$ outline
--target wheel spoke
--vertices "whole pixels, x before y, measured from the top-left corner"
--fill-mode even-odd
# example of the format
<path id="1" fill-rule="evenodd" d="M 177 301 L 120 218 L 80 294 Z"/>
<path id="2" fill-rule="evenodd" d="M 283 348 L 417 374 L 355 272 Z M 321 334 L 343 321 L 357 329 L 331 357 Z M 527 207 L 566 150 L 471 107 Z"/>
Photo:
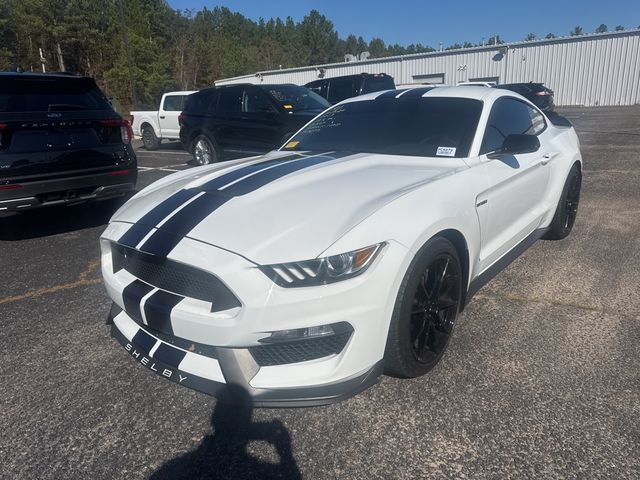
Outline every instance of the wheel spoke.
<path id="1" fill-rule="evenodd" d="M 418 282 L 409 314 L 411 346 L 414 357 L 419 363 L 428 364 L 434 362 L 445 348 L 459 309 L 460 295 L 460 284 L 459 267 L 448 254 L 442 254 L 433 261 L 424 272 Z"/>

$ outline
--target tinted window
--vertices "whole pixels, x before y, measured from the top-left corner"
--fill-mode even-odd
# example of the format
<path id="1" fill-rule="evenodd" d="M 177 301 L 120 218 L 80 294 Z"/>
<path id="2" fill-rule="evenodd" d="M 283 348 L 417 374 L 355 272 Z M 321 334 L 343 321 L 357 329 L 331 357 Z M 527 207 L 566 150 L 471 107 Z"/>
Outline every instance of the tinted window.
<path id="1" fill-rule="evenodd" d="M 0 77 L 0 112 L 37 112 L 87 110 L 112 110 L 110 105 L 93 80 L 88 78 L 77 78 L 41 77 L 25 76 L 23 77 Z"/>
<path id="2" fill-rule="evenodd" d="M 328 100 L 332 103 L 337 103 L 347 98 L 353 97 L 355 93 L 354 83 L 357 77 L 346 77 L 342 78 L 329 79 Z"/>
<path id="3" fill-rule="evenodd" d="M 309 89 L 315 93 L 325 98 L 327 97 L 327 80 L 318 80 L 309 83 L 304 86 Z"/>
<path id="4" fill-rule="evenodd" d="M 191 95 L 186 98 L 185 103 L 184 111 L 194 114 L 204 114 L 215 109 L 219 95 L 219 91 L 214 89 L 207 89 Z"/>
<path id="5" fill-rule="evenodd" d="M 371 75 L 369 76 L 365 76 L 361 94 L 369 93 L 384 90 L 395 89 L 395 85 L 393 79 L 386 75 Z"/>
<path id="6" fill-rule="evenodd" d="M 539 111 L 534 108 L 527 106 L 530 116 L 532 124 L 531 129 L 529 133 L 533 135 L 537 135 L 544 131 L 546 127 L 546 122 L 543 115 Z"/>
<path id="7" fill-rule="evenodd" d="M 165 97 L 163 108 L 164 111 L 183 111 L 186 96 L 182 95 L 173 95 Z"/>
<path id="8" fill-rule="evenodd" d="M 493 107 L 486 128 L 480 153 L 482 154 L 497 150 L 502 147 L 505 138 L 511 134 L 529 134 L 533 135 L 541 132 L 544 128 L 544 117 L 537 118 L 538 112 L 522 101 L 508 98 L 504 98 L 498 100 Z M 541 119 L 543 126 L 539 127 Z"/>
<path id="9" fill-rule="evenodd" d="M 265 94 L 255 87 L 254 89 L 249 89 L 245 91 L 243 106 L 243 111 L 250 113 L 263 112 L 274 112 L 275 108 Z"/>
<path id="10" fill-rule="evenodd" d="M 404 155 L 427 156 L 447 156 L 464 157 L 468 155 L 469 149 L 477 128 L 478 121 L 482 108 L 482 102 L 471 99 L 447 98 L 382 98 L 369 101 L 352 102 L 337 106 L 317 118 L 302 131 L 294 136 L 287 149 L 328 151 L 333 150 Z"/>
<path id="11" fill-rule="evenodd" d="M 287 111 L 295 111 L 314 110 L 321 111 L 330 106 L 326 100 L 317 94 L 307 88 L 293 85 L 274 85 L 268 86 L 266 85 L 261 88 L 268 93 L 271 97 Z"/>
<path id="12" fill-rule="evenodd" d="M 218 113 L 231 114 L 240 113 L 242 108 L 243 92 L 242 88 L 224 88 L 220 90 L 220 95 L 216 111 Z"/>

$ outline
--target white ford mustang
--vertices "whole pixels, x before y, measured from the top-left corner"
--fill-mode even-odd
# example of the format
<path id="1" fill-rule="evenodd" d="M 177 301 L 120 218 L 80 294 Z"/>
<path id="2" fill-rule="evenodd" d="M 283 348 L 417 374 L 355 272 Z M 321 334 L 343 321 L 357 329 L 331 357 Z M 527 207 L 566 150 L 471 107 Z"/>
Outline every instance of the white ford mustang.
<path id="1" fill-rule="evenodd" d="M 116 213 L 101 239 L 103 277 L 114 304 L 110 314 L 112 333 L 136 360 L 156 373 L 185 386 L 215 395 L 228 384 L 243 387 L 257 406 L 319 405 L 344 399 L 372 385 L 382 372 L 404 377 L 420 376 L 435 366 L 444 353 L 459 312 L 481 286 L 540 237 L 559 239 L 569 234 L 576 216 L 581 184 L 581 159 L 578 139 L 571 126 L 556 126 L 526 99 L 506 90 L 470 87 L 420 88 L 379 92 L 343 101 L 314 119 L 279 150 L 260 157 L 209 165 L 171 175 L 142 190 Z"/>

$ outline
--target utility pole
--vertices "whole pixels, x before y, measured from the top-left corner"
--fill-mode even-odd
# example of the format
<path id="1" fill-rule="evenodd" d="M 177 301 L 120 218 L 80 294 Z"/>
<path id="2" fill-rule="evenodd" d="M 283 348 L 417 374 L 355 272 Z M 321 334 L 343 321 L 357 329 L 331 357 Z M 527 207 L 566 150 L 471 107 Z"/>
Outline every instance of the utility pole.
<path id="1" fill-rule="evenodd" d="M 127 60 L 129 79 L 132 100 L 134 108 L 138 103 L 134 83 L 133 75 L 132 70 L 132 65 L 130 51 L 130 47 L 128 39 L 128 33 L 125 21 L 123 4 L 124 0 L 119 0 L 119 10 L 123 35 L 124 42 L 125 54 Z"/>

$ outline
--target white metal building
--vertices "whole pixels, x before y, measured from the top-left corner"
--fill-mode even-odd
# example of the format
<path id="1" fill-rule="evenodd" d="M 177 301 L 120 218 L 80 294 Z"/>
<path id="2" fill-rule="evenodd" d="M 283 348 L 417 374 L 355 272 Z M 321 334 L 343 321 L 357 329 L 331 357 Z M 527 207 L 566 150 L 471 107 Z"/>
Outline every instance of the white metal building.
<path id="1" fill-rule="evenodd" d="M 560 105 L 579 105 L 592 106 L 640 104 L 640 29 L 626 31 L 558 38 L 427 53 L 260 72 L 217 81 L 216 85 L 235 83 L 292 83 L 302 85 L 315 79 L 362 73 L 386 73 L 392 76 L 397 84 L 419 84 L 442 83 L 453 85 L 465 81 L 494 81 L 498 83 L 529 82 L 541 82 L 555 91 L 555 104 Z"/>

